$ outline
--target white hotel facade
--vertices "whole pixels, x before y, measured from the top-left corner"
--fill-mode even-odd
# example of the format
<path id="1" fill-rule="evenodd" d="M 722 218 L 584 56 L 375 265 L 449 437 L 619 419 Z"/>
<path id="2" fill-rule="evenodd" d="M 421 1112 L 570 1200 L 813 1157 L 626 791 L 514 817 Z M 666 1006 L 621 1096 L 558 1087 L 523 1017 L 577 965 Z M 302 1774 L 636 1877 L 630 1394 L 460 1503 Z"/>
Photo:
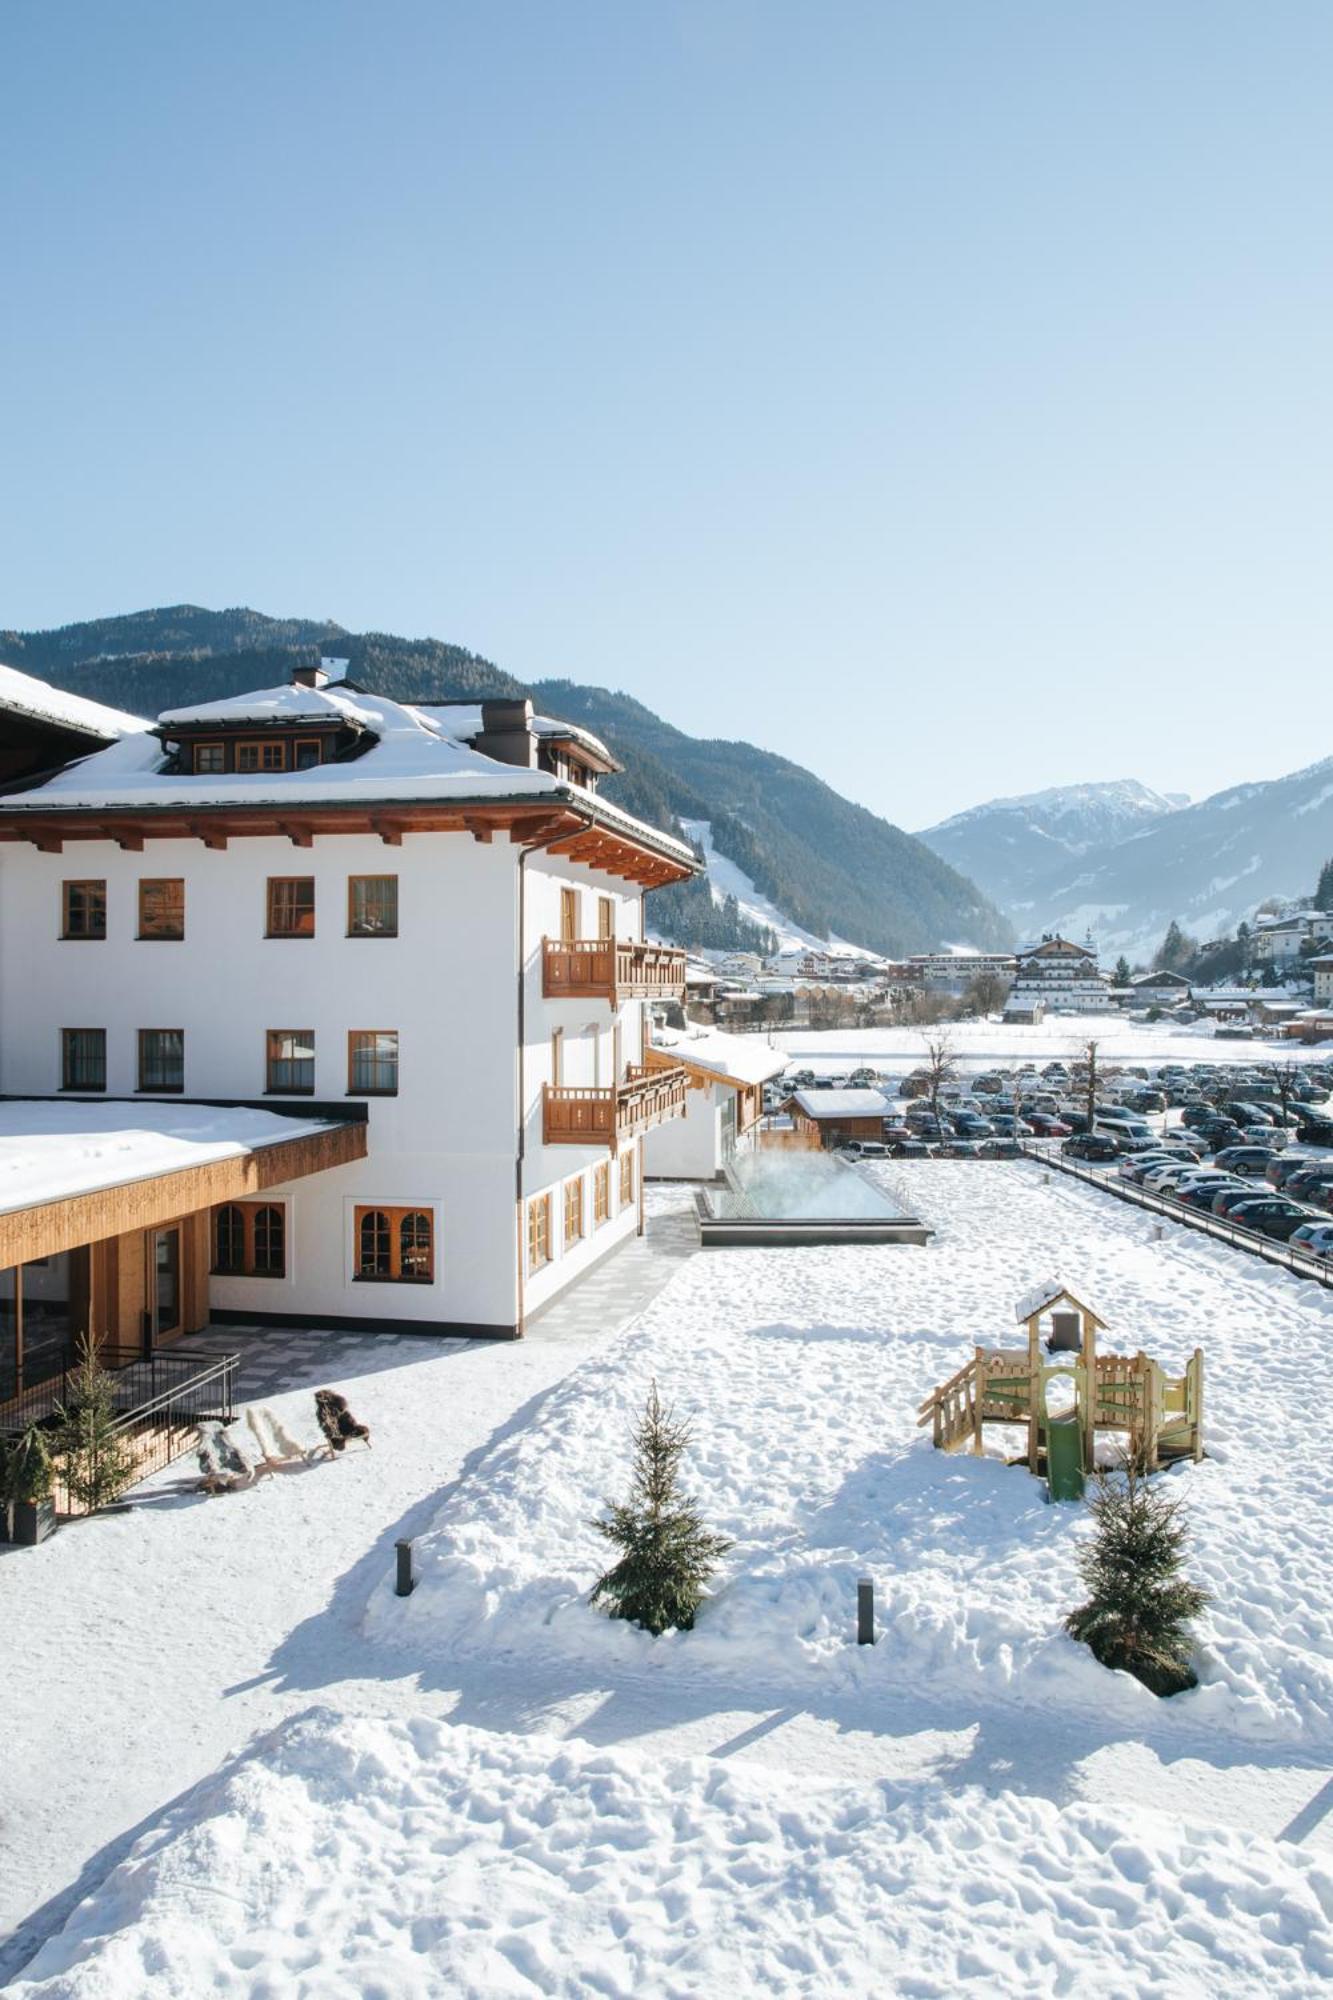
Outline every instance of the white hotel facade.
<path id="1" fill-rule="evenodd" d="M 645 1002 L 684 991 L 684 955 L 643 943 L 643 892 L 694 871 L 691 850 L 597 797 L 596 782 L 617 764 L 588 732 L 535 716 L 527 701 L 408 706 L 312 674 L 302 683 L 174 713 L 0 800 L 0 1095 L 68 1106 L 71 1131 L 96 1120 L 120 1191 L 48 1240 L 89 1260 L 71 1284 L 95 1333 L 121 1347 L 216 1321 L 413 1328 L 513 1337 L 561 1290 L 642 1225 L 643 1134 L 685 1108 L 685 1072 L 645 1065 Z M 137 1132 L 177 1128 L 187 1106 L 208 1106 L 209 1132 L 225 1129 L 230 1107 L 281 1113 L 305 1139 L 268 1155 L 297 1162 L 299 1173 L 274 1180 L 255 1149 L 238 1183 L 144 1180 L 128 1208 Z M 44 1241 L 36 1205 L 0 1215 L 0 1279 L 24 1294 L 23 1256 Z"/>

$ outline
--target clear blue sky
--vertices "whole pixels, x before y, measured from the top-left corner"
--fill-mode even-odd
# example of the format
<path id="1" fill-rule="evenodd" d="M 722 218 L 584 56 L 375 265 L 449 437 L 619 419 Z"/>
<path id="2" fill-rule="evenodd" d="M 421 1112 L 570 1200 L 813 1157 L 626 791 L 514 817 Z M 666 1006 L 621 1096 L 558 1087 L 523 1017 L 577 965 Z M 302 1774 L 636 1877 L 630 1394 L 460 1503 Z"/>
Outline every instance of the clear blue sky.
<path id="1" fill-rule="evenodd" d="M 0 220 L 5 308 L 0 318 L 0 626 L 38 627 L 165 602 L 248 605 L 467 643 L 521 676 L 565 675 L 626 688 L 692 732 L 757 739 L 910 828 L 997 793 L 1124 774 L 1197 794 L 1324 756 L 1333 616 L 1333 7 L 1328 0 L 805 0 L 474 0 L 5 0 L 0 9 Z"/>

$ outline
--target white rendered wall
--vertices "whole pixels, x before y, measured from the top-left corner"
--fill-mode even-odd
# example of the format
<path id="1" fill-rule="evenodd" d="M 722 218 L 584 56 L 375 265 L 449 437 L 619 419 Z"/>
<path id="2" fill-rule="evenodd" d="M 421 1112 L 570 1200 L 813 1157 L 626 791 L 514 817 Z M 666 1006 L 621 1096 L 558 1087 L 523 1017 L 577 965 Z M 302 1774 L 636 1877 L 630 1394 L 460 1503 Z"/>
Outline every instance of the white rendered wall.
<path id="1" fill-rule="evenodd" d="M 525 1013 L 523 1197 L 550 1192 L 552 1261 L 536 1271 L 526 1269 L 526 1211 L 524 1219 L 524 1313 L 537 1311 L 592 1264 L 638 1229 L 639 1148 L 635 1145 L 635 1194 L 628 1204 L 619 1203 L 620 1161 L 604 1147 L 543 1144 L 542 1086 L 553 1081 L 552 1034 L 562 1029 L 561 1081 L 566 1085 L 610 1086 L 616 1079 L 617 1026 L 620 1071 L 643 1060 L 643 1002 L 629 1002 L 617 1012 L 603 999 L 543 998 L 542 941 L 561 937 L 561 888 L 573 886 L 579 897 L 577 937 L 590 940 L 598 935 L 598 901 L 603 894 L 613 899 L 615 936 L 639 942 L 642 936 L 642 897 L 633 885 L 537 851 L 525 863 L 523 945 Z M 585 1235 L 567 1248 L 563 1241 L 563 1188 L 575 1174 L 584 1180 Z M 592 1169 L 609 1159 L 611 1163 L 611 1220 L 594 1229 Z"/>
<path id="2" fill-rule="evenodd" d="M 650 1131 L 645 1138 L 645 1169 L 650 1177 L 685 1179 L 711 1179 L 721 1171 L 723 1158 L 722 1135 L 722 1108 L 728 1092 L 725 1086 L 714 1084 L 705 1089 L 687 1089 L 685 1118 L 668 1121 Z"/>

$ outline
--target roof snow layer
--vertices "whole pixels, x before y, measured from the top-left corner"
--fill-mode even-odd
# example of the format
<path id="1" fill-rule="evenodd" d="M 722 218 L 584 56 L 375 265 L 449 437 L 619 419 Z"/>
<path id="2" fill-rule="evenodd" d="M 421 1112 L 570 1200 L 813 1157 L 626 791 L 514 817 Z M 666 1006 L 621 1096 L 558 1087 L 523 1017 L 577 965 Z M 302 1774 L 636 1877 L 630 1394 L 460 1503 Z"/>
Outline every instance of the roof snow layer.
<path id="1" fill-rule="evenodd" d="M 5 665 L 0 665 L 0 708 L 36 720 L 101 737 L 114 739 L 147 730 L 150 724 L 144 719 L 80 697 Z"/>

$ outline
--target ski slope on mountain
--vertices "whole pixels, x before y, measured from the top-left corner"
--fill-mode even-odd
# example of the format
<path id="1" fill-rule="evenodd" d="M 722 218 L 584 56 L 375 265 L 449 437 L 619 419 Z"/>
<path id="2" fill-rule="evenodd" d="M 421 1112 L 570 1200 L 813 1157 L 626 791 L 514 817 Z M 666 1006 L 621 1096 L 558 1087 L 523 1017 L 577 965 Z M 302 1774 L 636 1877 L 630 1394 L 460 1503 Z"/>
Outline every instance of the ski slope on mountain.
<path id="1" fill-rule="evenodd" d="M 878 955 L 838 937 L 822 938 L 796 923 L 759 890 L 753 881 L 738 865 L 716 850 L 710 821 L 684 819 L 680 823 L 687 837 L 702 850 L 714 903 L 723 904 L 729 896 L 734 898 L 741 916 L 776 933 L 780 950 L 809 950 L 834 956 L 876 959 Z"/>

